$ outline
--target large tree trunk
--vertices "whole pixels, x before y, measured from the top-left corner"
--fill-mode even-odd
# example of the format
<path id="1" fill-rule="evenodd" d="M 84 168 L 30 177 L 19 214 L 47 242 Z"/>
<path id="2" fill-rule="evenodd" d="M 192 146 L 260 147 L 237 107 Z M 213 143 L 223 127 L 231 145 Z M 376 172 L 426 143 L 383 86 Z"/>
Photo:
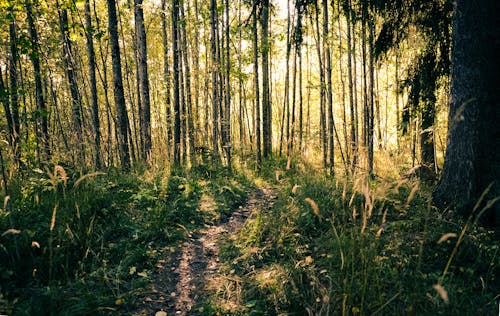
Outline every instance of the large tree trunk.
<path id="1" fill-rule="evenodd" d="M 123 86 L 119 43 L 118 38 L 117 16 L 115 0 L 107 0 L 108 14 L 108 30 L 110 39 L 112 60 L 114 90 L 114 97 L 117 115 L 117 136 L 119 148 L 119 154 L 121 165 L 124 169 L 128 169 L 130 166 L 129 140 L 128 127 L 129 126 Z"/>
<path id="2" fill-rule="evenodd" d="M 500 92 L 498 88 L 498 76 L 500 72 L 500 60 L 497 55 L 500 48 L 500 2 L 496 0 L 482 1 L 480 5 L 474 0 L 457 0 L 453 28 L 453 44 L 451 78 L 451 91 L 447 148 L 442 178 L 433 195 L 434 203 L 440 207 L 448 207 L 466 213 L 471 213 L 475 204 L 480 196 L 491 183 L 494 183 L 485 199 L 498 197 L 500 193 Z M 500 204 L 498 200 L 487 219 L 490 224 L 500 225 Z"/>
<path id="3" fill-rule="evenodd" d="M 137 45 L 137 52 L 139 96 L 140 99 L 141 109 L 139 116 L 141 140 L 142 140 L 140 153 L 142 160 L 147 160 L 151 153 L 151 149 L 152 145 L 151 141 L 150 106 L 149 83 L 148 75 L 146 34 L 144 25 L 143 0 L 134 0 L 134 7 L 135 25 Z"/>

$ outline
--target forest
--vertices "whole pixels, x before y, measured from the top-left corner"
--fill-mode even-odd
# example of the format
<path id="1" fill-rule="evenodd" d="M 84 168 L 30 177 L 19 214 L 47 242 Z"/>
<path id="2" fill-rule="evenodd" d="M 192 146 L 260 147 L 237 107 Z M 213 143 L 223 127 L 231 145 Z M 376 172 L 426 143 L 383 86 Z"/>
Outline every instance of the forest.
<path id="1" fill-rule="evenodd" d="M 0 211 L 0 315 L 498 315 L 500 303 L 500 58 L 500 1 L 492 0 L 75 0 L 0 0 Z"/>

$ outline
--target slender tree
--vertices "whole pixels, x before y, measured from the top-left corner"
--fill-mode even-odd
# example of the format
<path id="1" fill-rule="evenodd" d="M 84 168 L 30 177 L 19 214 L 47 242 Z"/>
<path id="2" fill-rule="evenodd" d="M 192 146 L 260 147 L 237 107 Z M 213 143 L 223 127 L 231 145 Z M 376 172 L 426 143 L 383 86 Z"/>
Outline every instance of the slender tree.
<path id="1" fill-rule="evenodd" d="M 35 17 L 31 0 L 26 0 L 25 5 L 29 31 L 31 48 L 30 57 L 33 67 L 35 86 L 36 102 L 40 125 L 37 129 L 37 134 L 42 147 L 42 161 L 48 161 L 51 155 L 50 150 L 48 126 L 48 113 L 44 96 L 43 90 L 41 69 L 40 62 L 40 46 L 38 32 L 35 23 Z"/>
<path id="2" fill-rule="evenodd" d="M 134 0 L 134 8 L 135 26 L 137 46 L 137 54 L 139 97 L 141 101 L 141 109 L 139 116 L 141 139 L 141 149 L 140 151 L 142 160 L 147 160 L 151 154 L 151 149 L 152 145 L 151 140 L 151 118 L 150 99 L 147 57 L 147 46 L 146 33 L 144 23 L 144 19 L 143 0 Z"/>
<path id="3" fill-rule="evenodd" d="M 118 21 L 117 17 L 116 4 L 115 0 L 107 0 L 108 16 L 108 29 L 111 47 L 112 64 L 113 72 L 114 97 L 117 116 L 117 135 L 119 150 L 119 154 L 121 165 L 124 169 L 128 169 L 131 163 L 129 149 L 129 132 L 128 127 L 129 125 L 124 93 L 121 67 L 120 50 L 118 36 Z"/>
<path id="4" fill-rule="evenodd" d="M 97 87 L 96 74 L 96 61 L 93 38 L 94 34 L 94 30 L 92 24 L 90 5 L 90 0 L 85 0 L 85 27 L 88 58 L 88 64 L 90 80 L 91 106 L 92 121 L 94 146 L 95 146 L 95 158 L 94 162 L 97 169 L 101 168 L 101 151 L 100 146 L 101 138 L 101 134 L 99 116 L 99 111 Z"/>

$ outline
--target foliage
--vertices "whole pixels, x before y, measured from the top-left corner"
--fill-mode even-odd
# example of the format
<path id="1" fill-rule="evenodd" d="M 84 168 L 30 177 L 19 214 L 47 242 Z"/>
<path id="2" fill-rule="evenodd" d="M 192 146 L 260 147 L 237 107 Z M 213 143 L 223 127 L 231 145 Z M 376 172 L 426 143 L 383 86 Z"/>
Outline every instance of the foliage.
<path id="1" fill-rule="evenodd" d="M 90 173 L 82 176 L 74 170 L 56 165 L 53 170 L 34 170 L 23 179 L 11 183 L 10 210 L 0 210 L 0 279 L 0 313 L 56 315 L 121 314 L 131 312 L 138 296 L 150 286 L 149 278 L 159 257 L 164 254 L 164 249 L 170 249 L 191 230 L 202 224 L 228 212 L 245 198 L 245 189 L 248 183 L 236 175 L 235 180 L 227 180 L 231 174 L 213 171 L 214 177 L 205 180 L 201 166 L 196 170 L 179 172 L 175 175 L 162 171 L 134 171 L 129 174 L 110 169 L 103 173 Z M 215 208 L 206 213 L 200 212 L 200 203 L 203 195 L 217 196 Z"/>
<path id="2" fill-rule="evenodd" d="M 491 231 L 475 226 L 467 230 L 461 244 L 457 240 L 466 222 L 447 212 L 443 213 L 429 206 L 429 189 L 411 181 L 367 180 L 363 178 L 352 180 L 335 180 L 309 170 L 304 164 L 294 170 L 283 170 L 279 182 L 274 176 L 267 179 L 279 189 L 279 199 L 270 212 L 260 213 L 246 225 L 238 240 L 226 242 L 224 249 L 225 262 L 243 281 L 242 307 L 245 315 L 334 315 L 379 314 L 396 315 L 421 314 L 444 315 L 471 314 L 492 314 L 496 312 L 496 296 L 499 290 L 496 280 L 500 272 L 499 248 Z M 287 164 L 283 161 L 266 168 L 268 174 Z M 452 256 L 453 249 L 458 245 L 458 251 Z M 452 262 L 450 268 L 446 268 L 448 261 Z"/>

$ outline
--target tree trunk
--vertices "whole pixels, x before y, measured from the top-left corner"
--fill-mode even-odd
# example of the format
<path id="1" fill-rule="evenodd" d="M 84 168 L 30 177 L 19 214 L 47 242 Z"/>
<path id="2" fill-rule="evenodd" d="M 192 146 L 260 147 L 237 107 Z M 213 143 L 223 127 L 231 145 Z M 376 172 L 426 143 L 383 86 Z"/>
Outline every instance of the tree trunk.
<path id="1" fill-rule="evenodd" d="M 150 106 L 150 100 L 148 72 L 147 57 L 147 45 L 145 28 L 144 24 L 143 1 L 141 0 L 134 0 L 134 11 L 137 48 L 138 79 L 139 93 L 138 98 L 140 98 L 141 109 L 139 116 L 141 140 L 141 144 L 140 157 L 145 161 L 150 158 L 152 145 L 151 139 Z"/>
<path id="2" fill-rule="evenodd" d="M 42 79 L 41 75 L 40 58 L 40 47 L 38 33 L 35 24 L 35 20 L 31 0 L 26 0 L 25 2 L 31 45 L 31 50 L 30 57 L 33 67 L 35 82 L 35 86 L 37 110 L 39 112 L 40 122 L 40 129 L 37 128 L 37 132 L 39 141 L 42 145 L 42 155 L 41 160 L 46 163 L 50 158 L 50 150 L 49 141 L 48 122 L 47 118 L 48 114 L 43 93 Z"/>
<path id="3" fill-rule="evenodd" d="M 500 193 L 500 112 L 498 107 L 500 102 L 500 89 L 498 89 L 498 75 L 500 71 L 500 60 L 497 55 L 500 50 L 500 2 L 495 0 L 483 1 L 480 6 L 474 0 L 457 0 L 453 25 L 453 45 L 451 75 L 451 91 L 447 148 L 442 177 L 433 194 L 434 203 L 441 208 L 448 207 L 464 213 L 471 213 L 481 194 L 492 184 L 491 188 L 477 211 L 478 213 L 488 199 L 498 197 Z M 485 220 L 489 224 L 500 225 L 500 203 L 496 201 Z"/>
<path id="4" fill-rule="evenodd" d="M 88 55 L 88 63 L 90 79 L 91 105 L 92 120 L 94 144 L 95 148 L 95 165 L 97 169 L 101 169 L 101 154 L 100 145 L 101 137 L 99 117 L 98 98 L 96 76 L 96 60 L 93 39 L 93 35 L 94 33 L 91 20 L 90 4 L 90 0 L 85 0 L 85 20 L 86 36 Z"/>
<path id="5" fill-rule="evenodd" d="M 268 29 L 269 23 L 269 0 L 262 0 L 261 25 L 261 40 L 262 62 L 262 84 L 263 88 L 262 97 L 262 112 L 263 134 L 263 156 L 266 158 L 270 156 L 272 152 L 272 113 L 270 93 L 269 66 L 269 46 L 270 46 Z"/>
<path id="6" fill-rule="evenodd" d="M 65 70 L 70 90 L 71 100 L 71 113 L 74 131 L 76 136 L 75 143 L 77 150 L 77 156 L 80 160 L 84 158 L 84 154 L 82 122 L 82 116 L 81 111 L 82 105 L 81 96 L 77 85 L 76 66 L 72 50 L 72 43 L 69 32 L 68 11 L 64 8 L 60 8 L 59 4 L 56 0 L 56 5 L 59 10 L 59 17 L 61 37 L 63 46 L 63 55 Z"/>
<path id="7" fill-rule="evenodd" d="M 180 105 L 180 92 L 179 94 L 180 86 L 180 75 L 179 44 L 179 34 L 178 30 L 179 18 L 179 7 L 180 5 L 179 0 L 172 0 L 172 39 L 173 61 L 173 90 L 174 112 L 174 164 L 179 165 L 181 161 L 181 153 L 180 149 L 181 143 L 181 128 Z"/>
<path id="8" fill-rule="evenodd" d="M 211 36 L 211 48 L 212 70 L 212 109 L 213 131 L 213 137 L 212 141 L 213 145 L 213 157 L 214 161 L 218 162 L 219 158 L 219 149 L 218 145 L 219 131 L 219 102 L 220 104 L 219 96 L 218 81 L 219 61 L 217 53 L 217 35 L 218 31 L 217 24 L 217 0 L 211 0 L 210 5 Z"/>
<path id="9" fill-rule="evenodd" d="M 258 53 L 258 39 L 257 18 L 258 0 L 253 1 L 252 21 L 253 43 L 254 79 L 255 101 L 255 135 L 256 141 L 257 161 L 260 166 L 261 160 L 261 134 L 260 111 L 259 88 Z"/>
<path id="10" fill-rule="evenodd" d="M 229 0 L 225 0 L 225 13 L 226 25 L 225 29 L 226 37 L 226 69 L 225 87 L 226 85 L 225 105 L 224 126 L 226 137 L 224 147 L 226 155 L 227 160 L 228 168 L 231 169 L 231 134 L 230 136 L 231 128 L 231 122 L 230 118 L 231 108 L 231 98 L 230 75 L 230 32 L 229 9 Z"/>
<path id="11" fill-rule="evenodd" d="M 172 136 L 172 130 L 171 105 L 171 78 L 169 60 L 168 38 L 167 31 L 167 25 L 166 0 L 162 0 L 161 6 L 162 8 L 162 19 L 161 23 L 162 31 L 163 53 L 163 76 L 165 84 L 165 106 L 166 116 L 167 140 L 166 138 L 167 155 L 170 159 L 171 154 Z"/>
<path id="12" fill-rule="evenodd" d="M 127 169 L 130 167 L 129 138 L 128 128 L 129 126 L 127 111 L 125 101 L 121 65 L 119 41 L 118 42 L 117 12 L 115 0 L 107 0 L 108 14 L 108 29 L 111 47 L 112 65 L 113 71 L 114 97 L 117 115 L 118 116 L 117 125 L 119 153 L 120 161 L 122 168 Z"/>
<path id="13" fill-rule="evenodd" d="M 331 57 L 330 48 L 328 39 L 329 35 L 328 16 L 328 0 L 323 0 L 323 44 L 325 52 L 326 58 L 326 97 L 328 104 L 328 110 L 327 108 L 328 116 L 328 158 L 329 156 L 328 164 L 328 168 L 330 175 L 334 176 L 334 127 L 333 108 L 332 85 L 332 80 Z"/>
<path id="14" fill-rule="evenodd" d="M 16 24 L 14 12 L 11 11 L 11 19 L 9 26 L 10 47 L 9 70 L 9 77 L 10 111 L 12 120 L 11 124 L 12 130 L 10 142 L 16 161 L 19 160 L 20 151 L 19 150 L 20 129 L 19 110 L 18 85 L 17 64 L 18 58 Z"/>

